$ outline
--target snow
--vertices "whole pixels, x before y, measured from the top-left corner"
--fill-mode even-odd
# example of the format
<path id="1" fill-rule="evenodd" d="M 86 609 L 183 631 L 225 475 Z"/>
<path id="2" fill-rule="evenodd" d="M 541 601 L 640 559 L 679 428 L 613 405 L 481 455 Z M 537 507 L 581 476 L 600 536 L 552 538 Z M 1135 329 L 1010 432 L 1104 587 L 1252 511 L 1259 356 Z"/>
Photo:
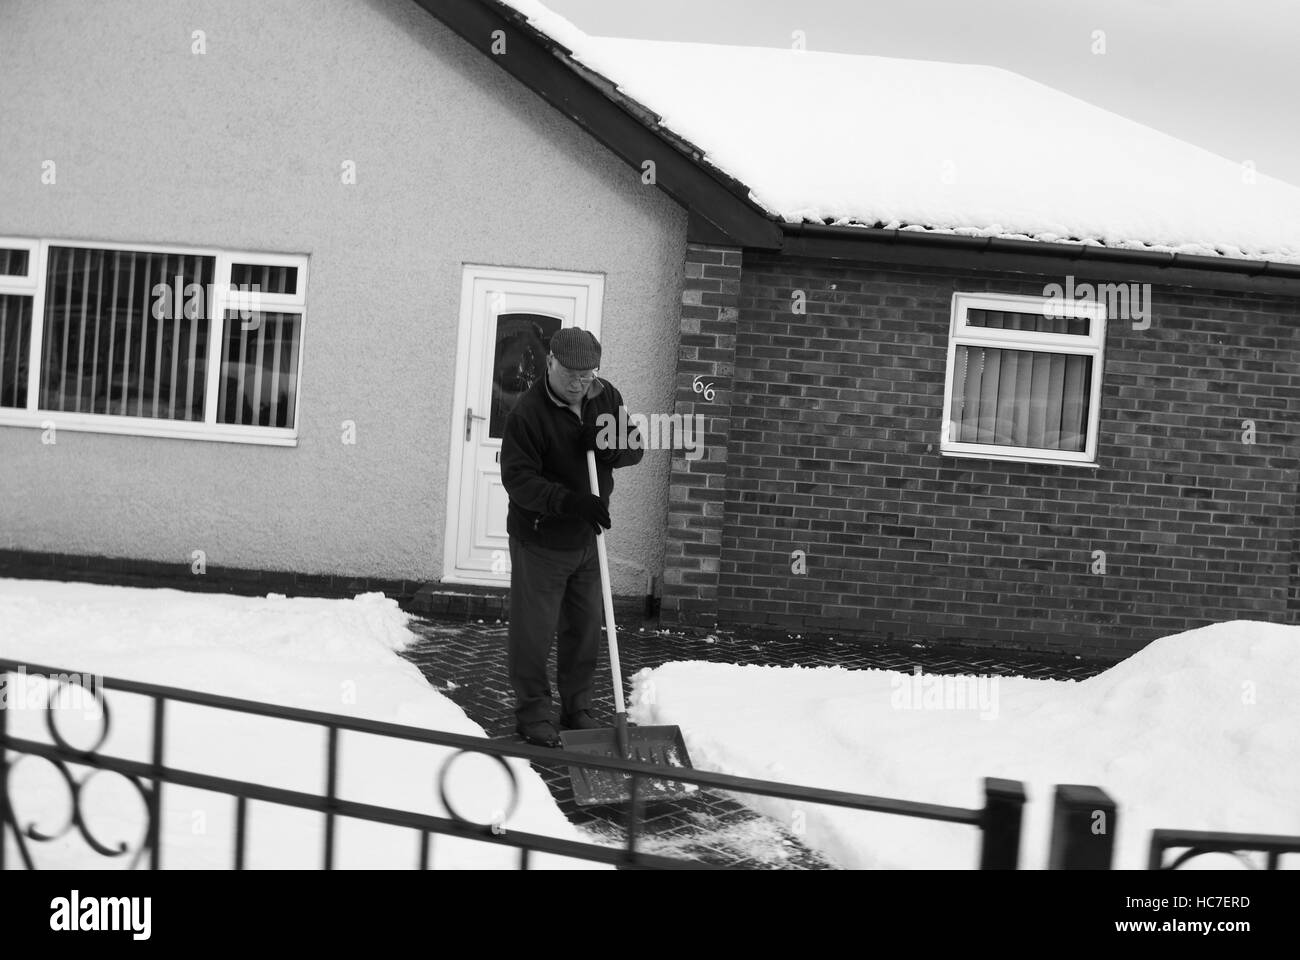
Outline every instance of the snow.
<path id="1" fill-rule="evenodd" d="M 692 662 L 671 663 L 636 675 L 630 715 L 636 723 L 679 724 L 696 768 L 872 795 L 971 808 L 983 807 L 983 778 L 991 776 L 1023 781 L 1028 788 L 1020 866 L 1037 869 L 1046 866 L 1054 785 L 1089 784 L 1101 787 L 1118 803 L 1115 866 L 1144 869 L 1153 828 L 1300 835 L 1300 814 L 1294 800 L 1300 785 L 1300 627 L 1236 620 L 1162 638 L 1121 663 L 1083 682 L 1007 678 L 934 678 L 886 670 L 799 669 Z M 975 827 L 738 795 L 737 799 L 779 820 L 808 845 L 842 866 L 853 868 L 974 868 L 981 834 Z M 1219 868 L 1241 863 L 1222 854 L 1191 861 L 1187 866 Z"/>
<path id="2" fill-rule="evenodd" d="M 660 116 L 662 125 L 699 148 L 708 162 L 747 186 L 757 204 L 784 221 L 825 223 L 1055 242 L 1300 263 L 1300 189 L 1255 171 L 1243 157 L 1232 161 L 1001 68 L 820 52 L 590 36 L 534 0 L 509 0 L 534 27 L 572 51 L 576 60 L 615 83 L 622 93 Z"/>
<path id="3" fill-rule="evenodd" d="M 228 696 L 474 736 L 485 733 L 397 653 L 414 639 L 396 602 L 375 592 L 347 600 L 237 596 L 59 582 L 0 579 L 0 657 L 81 673 L 150 682 Z M 178 703 L 167 706 L 166 765 L 321 795 L 325 782 L 325 730 L 320 727 Z M 442 816 L 436 778 L 442 763 L 454 750 L 342 731 L 339 750 L 340 798 Z M 584 839 L 560 812 L 540 778 L 523 761 L 509 760 L 521 787 L 516 813 L 501 821 L 509 800 L 505 774 L 495 760 L 469 753 L 457 759 L 448 780 L 450 800 L 464 816 L 479 822 L 500 821 L 501 827 L 571 840 Z M 163 790 L 162 863 L 165 868 L 224 868 L 233 864 L 234 799 L 168 784 Z M 319 814 L 250 801 L 246 866 L 251 868 L 320 867 L 323 853 L 323 819 Z M 418 862 L 418 832 L 339 817 L 336 821 L 336 865 L 343 868 L 414 867 Z M 70 814 L 69 791 L 47 762 L 29 757 L 11 769 L 18 820 L 54 833 Z M 93 832 L 104 841 L 136 843 L 144 823 L 139 795 L 114 773 L 93 778 L 83 808 Z M 113 722 L 102 753 L 148 762 L 150 703 L 135 695 L 106 691 Z M 514 867 L 519 853 L 514 848 L 432 834 L 431 853 L 433 868 Z M 75 831 L 53 843 L 28 843 L 40 867 L 94 869 L 121 865 L 92 853 Z M 11 734 L 49 743 L 42 710 L 21 709 L 12 673 L 6 714 Z M 58 711 L 65 735 L 75 746 L 88 747 L 100 728 L 94 701 Z M 591 864 L 533 853 L 529 867 L 587 867 Z M 17 863 L 12 837 L 6 854 Z"/>
<path id="4" fill-rule="evenodd" d="M 1153 828 L 1300 834 L 1294 799 L 1300 784 L 1300 627 L 1237 620 L 1166 637 L 1096 677 L 1079 683 L 1003 677 L 951 678 L 886 671 L 672 663 L 636 675 L 630 713 L 635 723 L 680 725 L 696 768 L 852 792 L 973 808 L 981 807 L 983 777 L 1024 780 L 1029 792 L 1021 850 L 1022 867 L 1045 866 L 1053 786 L 1062 782 L 1099 785 L 1119 803 L 1115 857 L 1118 867 L 1142 868 Z M 0 578 L 0 657 L 316 710 L 481 736 L 483 732 L 397 653 L 414 638 L 395 602 L 375 593 L 346 600 L 262 598 Z M 317 727 L 173 703 L 168 712 L 166 762 L 171 766 L 317 794 L 324 784 L 324 732 Z M 738 796 L 833 862 L 855 868 L 972 868 L 978 860 L 979 832 L 970 826 Z M 449 750 L 342 733 L 340 795 L 347 799 L 442 815 L 434 778 Z M 229 797 L 169 785 L 164 788 L 163 865 L 169 868 L 224 868 L 231 864 L 234 804 Z M 247 850 L 249 867 L 319 867 L 323 830 L 319 815 L 252 802 Z M 414 831 L 339 819 L 337 864 L 347 868 L 415 866 L 418 840 Z M 144 823 L 138 795 L 113 774 L 88 780 L 83 810 L 97 838 L 134 843 Z M 19 821 L 54 831 L 70 815 L 68 791 L 46 763 L 28 758 L 11 769 Z M 450 782 L 453 801 L 471 818 L 489 822 L 507 803 L 504 777 L 494 761 L 468 754 L 457 760 Z M 586 838 L 562 816 L 541 780 L 521 761 L 510 761 L 521 785 L 521 802 L 504 827 L 574 840 Z M 148 761 L 148 703 L 138 696 L 109 692 L 113 723 L 103 753 Z M 516 853 L 486 844 L 434 837 L 435 867 L 513 867 Z M 775 864 L 787 855 L 771 841 L 780 833 L 761 821 L 704 823 L 716 843 L 741 844 Z M 90 852 L 75 832 L 54 843 L 29 845 L 43 867 L 91 869 L 118 865 Z M 21 708 L 10 680 L 6 716 L 13 735 L 46 741 L 42 711 Z M 85 746 L 99 728 L 94 711 L 60 710 L 65 736 Z M 585 866 L 534 854 L 533 866 Z M 1224 866 L 1223 858 L 1204 858 L 1191 866 Z"/>

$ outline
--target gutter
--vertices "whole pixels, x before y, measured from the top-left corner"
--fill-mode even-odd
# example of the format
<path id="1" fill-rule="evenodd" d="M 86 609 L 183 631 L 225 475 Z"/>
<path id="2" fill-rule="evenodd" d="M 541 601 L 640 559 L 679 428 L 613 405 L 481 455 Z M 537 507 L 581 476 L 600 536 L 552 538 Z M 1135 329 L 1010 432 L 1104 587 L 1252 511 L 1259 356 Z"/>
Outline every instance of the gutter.
<path id="1" fill-rule="evenodd" d="M 861 249 L 860 259 L 870 259 L 870 247 L 886 246 L 915 249 L 923 257 L 925 252 L 946 250 L 977 255 L 1001 254 L 1016 257 L 1044 257 L 1102 265 L 1115 264 L 1164 270 L 1174 269 L 1225 274 L 1240 278 L 1286 281 L 1300 280 L 1300 264 L 1106 247 L 1093 244 L 1052 242 L 986 237 L 972 237 L 943 233 L 803 223 L 782 223 L 781 231 L 788 242 L 784 249 L 793 253 L 801 241 L 821 241 Z"/>

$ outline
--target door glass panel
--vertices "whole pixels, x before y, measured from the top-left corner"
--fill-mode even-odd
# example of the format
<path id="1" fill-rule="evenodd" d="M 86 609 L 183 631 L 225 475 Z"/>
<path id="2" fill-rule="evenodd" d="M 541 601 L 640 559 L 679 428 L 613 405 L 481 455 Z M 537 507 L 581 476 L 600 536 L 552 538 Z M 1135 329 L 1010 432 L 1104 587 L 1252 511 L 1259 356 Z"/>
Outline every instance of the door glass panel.
<path id="1" fill-rule="evenodd" d="M 489 434 L 491 438 L 500 439 L 503 435 L 506 417 L 523 395 L 545 371 L 551 336 L 562 327 L 562 318 L 525 313 L 508 313 L 497 316 Z"/>

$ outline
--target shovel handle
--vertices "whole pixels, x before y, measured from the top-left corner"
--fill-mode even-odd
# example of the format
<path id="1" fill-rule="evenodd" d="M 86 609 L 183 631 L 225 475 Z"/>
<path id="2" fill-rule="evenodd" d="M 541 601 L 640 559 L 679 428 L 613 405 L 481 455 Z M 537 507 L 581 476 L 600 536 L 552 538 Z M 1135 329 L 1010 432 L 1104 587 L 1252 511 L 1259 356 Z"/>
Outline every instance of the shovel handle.
<path id="1" fill-rule="evenodd" d="M 618 649 L 606 543 L 603 530 L 597 529 L 597 547 L 604 603 L 604 616 L 613 682 L 613 688 L 617 715 L 622 715 L 626 713 L 621 677 L 621 668 Z M 592 494 L 599 497 L 600 492 L 594 451 L 586 451 L 589 480 Z"/>

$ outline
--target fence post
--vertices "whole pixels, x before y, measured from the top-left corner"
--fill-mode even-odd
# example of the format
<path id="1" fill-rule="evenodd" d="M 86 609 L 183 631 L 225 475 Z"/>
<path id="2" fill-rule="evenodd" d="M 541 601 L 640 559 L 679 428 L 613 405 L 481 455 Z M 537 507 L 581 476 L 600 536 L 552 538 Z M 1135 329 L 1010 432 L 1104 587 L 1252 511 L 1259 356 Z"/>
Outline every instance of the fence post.
<path id="1" fill-rule="evenodd" d="M 982 821 L 983 836 L 981 849 L 980 870 L 1002 869 L 1016 870 L 1018 866 L 1023 807 L 1026 801 L 1026 791 L 1023 782 L 989 777 L 985 781 L 985 802 Z"/>
<path id="2" fill-rule="evenodd" d="M 327 809 L 325 824 L 324 870 L 334 870 L 335 820 L 334 810 L 336 803 L 336 797 L 338 773 L 338 728 L 331 723 L 328 728 L 327 743 L 326 793 Z"/>
<path id="3" fill-rule="evenodd" d="M 9 819 L 8 792 L 7 729 L 7 702 L 0 702 L 0 872 L 6 868 L 5 857 L 6 832 Z M 9 682 L 9 675 L 6 669 L 0 668 L 0 694 L 8 693 L 4 688 Z"/>
<path id="4" fill-rule="evenodd" d="M 1057 785 L 1055 791 L 1048 869 L 1111 869 L 1117 818 L 1117 805 L 1102 789 L 1089 785 Z"/>
<path id="5" fill-rule="evenodd" d="M 153 703 L 152 760 L 151 767 L 153 774 L 153 788 L 149 795 L 149 809 L 148 842 L 150 846 L 150 870 L 161 870 L 161 835 L 163 774 L 165 719 L 166 698 L 154 695 Z M 101 705 L 104 712 L 105 724 L 108 724 L 106 693 Z"/>

